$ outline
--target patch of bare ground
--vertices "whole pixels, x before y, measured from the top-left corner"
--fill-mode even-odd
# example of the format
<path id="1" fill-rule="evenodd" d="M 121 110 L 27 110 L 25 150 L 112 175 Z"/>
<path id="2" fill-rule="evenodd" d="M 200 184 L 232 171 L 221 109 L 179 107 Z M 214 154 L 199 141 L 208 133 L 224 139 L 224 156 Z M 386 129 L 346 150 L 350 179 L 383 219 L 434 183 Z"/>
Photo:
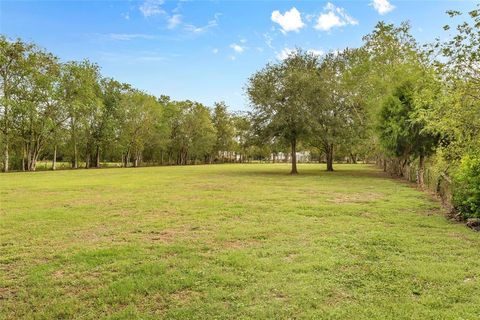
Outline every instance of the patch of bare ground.
<path id="1" fill-rule="evenodd" d="M 201 235 L 209 231 L 202 230 L 197 227 L 187 226 L 183 226 L 176 228 L 169 228 L 161 230 L 151 230 L 143 233 L 145 241 L 154 242 L 171 243 L 175 242 L 179 240 L 185 240 L 189 241 L 201 239 Z"/>
<path id="2" fill-rule="evenodd" d="M 100 225 L 95 227 L 91 227 L 87 229 L 83 229 L 75 232 L 74 231 L 72 239 L 75 239 L 76 242 L 80 242 L 84 244 L 93 244 L 103 242 L 108 238 L 108 242 L 116 242 L 119 236 L 119 234 L 115 232 L 112 228 L 105 225 Z"/>
<path id="3" fill-rule="evenodd" d="M 0 287 L 0 301 L 12 298 L 15 296 L 15 292 L 13 289 L 6 287 Z"/>
<path id="4" fill-rule="evenodd" d="M 53 272 L 52 276 L 56 279 L 60 279 L 64 278 L 65 274 L 63 270 L 57 270 Z"/>
<path id="5" fill-rule="evenodd" d="M 370 192 L 366 192 L 364 193 L 356 193 L 344 194 L 338 193 L 340 194 L 335 194 L 335 197 L 333 198 L 328 199 L 328 201 L 337 204 L 361 203 L 366 203 L 375 201 L 384 198 L 384 194 Z"/>
<path id="6" fill-rule="evenodd" d="M 221 248 L 232 249 L 242 249 L 256 247 L 260 245 L 261 241 L 252 239 L 244 240 L 234 239 L 236 240 L 229 240 L 220 242 L 219 245 Z"/>
<path id="7" fill-rule="evenodd" d="M 284 261 L 287 262 L 291 262 L 295 260 L 295 258 L 299 255 L 295 253 L 291 253 L 289 254 L 284 257 L 283 258 Z"/>
<path id="8" fill-rule="evenodd" d="M 373 215 L 369 212 L 363 212 L 359 215 L 366 218 L 369 218 Z"/>
<path id="9" fill-rule="evenodd" d="M 200 297 L 201 294 L 199 292 L 188 289 L 183 289 L 170 294 L 170 298 L 175 301 L 181 303 L 187 303 L 193 299 Z"/>
<path id="10" fill-rule="evenodd" d="M 349 293 L 342 291 L 336 290 L 330 294 L 327 298 L 325 302 L 326 305 L 332 306 L 337 305 L 343 303 L 352 299 L 352 297 Z"/>
<path id="11" fill-rule="evenodd" d="M 217 191 L 224 192 L 232 189 L 233 188 L 225 184 L 211 183 L 203 183 L 201 184 L 197 184 L 195 185 L 195 189 L 201 190 L 204 191 Z"/>
<path id="12" fill-rule="evenodd" d="M 109 207 L 115 205 L 117 201 L 114 199 L 106 199 L 100 195 L 88 195 L 88 196 L 70 199 L 63 201 L 60 202 L 60 205 L 64 207 L 76 207 L 93 206 L 98 206 Z"/>
<path id="13" fill-rule="evenodd" d="M 283 301 L 287 301 L 289 299 L 288 295 L 282 292 L 275 290 L 273 290 L 272 295 L 272 297 L 276 300 Z"/>

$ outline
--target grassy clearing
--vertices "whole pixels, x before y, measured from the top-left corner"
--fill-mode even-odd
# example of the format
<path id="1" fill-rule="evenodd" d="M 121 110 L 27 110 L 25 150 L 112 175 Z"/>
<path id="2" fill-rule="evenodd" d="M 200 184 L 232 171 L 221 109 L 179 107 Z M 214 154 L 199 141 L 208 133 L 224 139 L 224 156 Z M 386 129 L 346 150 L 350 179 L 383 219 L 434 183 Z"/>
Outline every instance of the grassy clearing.
<path id="1" fill-rule="evenodd" d="M 289 166 L 253 164 L 45 172 L 0 174 L 0 318 L 74 318 L 93 319 L 220 318 L 431 319 L 478 319 L 480 315 L 480 234 L 445 219 L 438 205 L 426 195 L 401 182 L 386 178 L 374 168 L 361 165 L 337 165 L 337 172 L 327 173 L 321 165 L 300 165 L 301 176 L 288 176 Z"/>

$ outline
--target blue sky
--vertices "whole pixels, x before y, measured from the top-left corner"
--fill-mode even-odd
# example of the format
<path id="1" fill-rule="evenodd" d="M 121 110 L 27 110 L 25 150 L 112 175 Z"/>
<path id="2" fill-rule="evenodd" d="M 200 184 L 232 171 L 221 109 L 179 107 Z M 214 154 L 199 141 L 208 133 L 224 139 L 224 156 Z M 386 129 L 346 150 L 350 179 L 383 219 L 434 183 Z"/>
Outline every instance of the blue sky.
<path id="1" fill-rule="evenodd" d="M 438 36 L 445 36 L 441 27 L 450 21 L 444 12 L 449 9 L 464 11 L 472 9 L 477 1 L 396 1 L 392 0 L 320 1 L 174 1 L 149 0 L 139 1 L 10 1 L 0 0 L 0 32 L 12 38 L 20 37 L 25 40 L 34 42 L 66 61 L 88 58 L 101 66 L 102 74 L 130 84 L 155 95 L 166 94 L 177 100 L 189 99 L 212 105 L 214 101 L 226 101 L 231 110 L 247 110 L 247 103 L 243 89 L 249 76 L 268 62 L 280 59 L 293 48 L 298 47 L 320 54 L 328 51 L 360 46 L 362 36 L 370 32 L 379 20 L 397 24 L 408 19 L 412 26 L 412 32 L 421 43 L 431 41 Z"/>

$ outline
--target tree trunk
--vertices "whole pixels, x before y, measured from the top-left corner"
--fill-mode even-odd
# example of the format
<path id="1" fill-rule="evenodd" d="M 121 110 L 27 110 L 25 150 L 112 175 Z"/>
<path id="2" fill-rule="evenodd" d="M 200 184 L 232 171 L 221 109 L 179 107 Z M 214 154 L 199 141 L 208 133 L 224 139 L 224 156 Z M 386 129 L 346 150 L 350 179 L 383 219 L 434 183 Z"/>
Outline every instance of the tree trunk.
<path id="1" fill-rule="evenodd" d="M 27 161 L 26 168 L 29 172 L 31 169 L 31 161 L 32 157 L 30 147 L 31 146 L 27 146 L 26 149 Z"/>
<path id="2" fill-rule="evenodd" d="M 138 167 L 139 160 L 139 156 L 138 152 L 135 152 L 133 167 L 136 167 L 134 168 Z"/>
<path id="3" fill-rule="evenodd" d="M 31 164 L 30 171 L 36 171 L 37 158 L 38 157 L 34 156 L 31 161 Z"/>
<path id="4" fill-rule="evenodd" d="M 9 98 L 7 86 L 7 81 L 5 81 L 5 77 L 3 77 L 3 96 L 5 100 L 4 109 L 4 125 L 3 129 L 4 137 L 4 148 L 3 152 L 4 156 L 3 167 L 3 172 L 8 172 L 9 170 L 9 120 L 8 122 L 9 114 L 9 107 L 8 109 Z"/>
<path id="5" fill-rule="evenodd" d="M 98 145 L 96 148 L 95 166 L 96 168 L 100 168 L 100 149 Z"/>
<path id="6" fill-rule="evenodd" d="M 78 167 L 78 152 L 77 147 L 76 130 L 76 126 L 74 118 L 72 117 L 70 122 L 72 123 L 70 125 L 72 130 L 71 133 L 71 137 L 73 145 L 73 152 L 72 167 L 73 169 L 77 169 Z"/>
<path id="7" fill-rule="evenodd" d="M 292 160 L 292 164 L 291 173 L 289 173 L 293 175 L 298 174 L 297 167 L 296 150 L 296 139 L 292 139 L 291 144 Z"/>
<path id="8" fill-rule="evenodd" d="M 3 172 L 8 172 L 9 170 L 9 152 L 8 137 L 5 137 L 4 148 L 4 159 L 3 168 Z"/>
<path id="9" fill-rule="evenodd" d="M 74 156 L 72 164 L 73 169 L 77 169 L 78 167 L 78 152 L 77 147 L 76 140 L 75 138 L 73 142 L 74 146 L 73 145 L 74 149 Z"/>
<path id="10" fill-rule="evenodd" d="M 26 145 L 24 144 L 23 148 L 22 163 L 22 171 L 26 171 Z"/>
<path id="11" fill-rule="evenodd" d="M 423 155 L 420 155 L 419 160 L 418 178 L 418 183 L 423 189 L 424 185 L 424 174 L 425 164 L 425 160 Z"/>
<path id="12" fill-rule="evenodd" d="M 52 170 L 54 171 L 56 170 L 56 166 L 57 150 L 57 146 L 55 143 L 54 147 L 54 151 L 52 163 Z"/>
<path id="13" fill-rule="evenodd" d="M 352 165 L 353 164 L 357 164 L 357 158 L 355 154 L 351 153 L 350 152 L 350 157 Z"/>
<path id="14" fill-rule="evenodd" d="M 91 156 L 89 151 L 87 151 L 85 155 L 85 169 L 86 169 L 90 168 L 90 158 Z M 88 145 L 87 148 L 88 150 Z"/>
<path id="15" fill-rule="evenodd" d="M 329 145 L 330 144 L 327 144 L 326 151 L 327 170 L 328 171 L 334 171 L 333 166 L 333 144 Z"/>

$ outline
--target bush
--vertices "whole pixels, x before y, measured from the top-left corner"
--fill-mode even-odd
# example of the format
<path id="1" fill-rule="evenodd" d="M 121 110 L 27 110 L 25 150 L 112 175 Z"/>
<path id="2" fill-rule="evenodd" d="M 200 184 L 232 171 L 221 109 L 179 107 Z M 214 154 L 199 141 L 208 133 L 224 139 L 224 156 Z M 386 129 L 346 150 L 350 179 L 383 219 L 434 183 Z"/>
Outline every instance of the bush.
<path id="1" fill-rule="evenodd" d="M 464 219 L 471 218 L 480 218 L 480 155 L 474 156 L 467 156 L 462 159 L 460 166 L 457 172 L 455 173 L 454 178 L 453 204 Z"/>

